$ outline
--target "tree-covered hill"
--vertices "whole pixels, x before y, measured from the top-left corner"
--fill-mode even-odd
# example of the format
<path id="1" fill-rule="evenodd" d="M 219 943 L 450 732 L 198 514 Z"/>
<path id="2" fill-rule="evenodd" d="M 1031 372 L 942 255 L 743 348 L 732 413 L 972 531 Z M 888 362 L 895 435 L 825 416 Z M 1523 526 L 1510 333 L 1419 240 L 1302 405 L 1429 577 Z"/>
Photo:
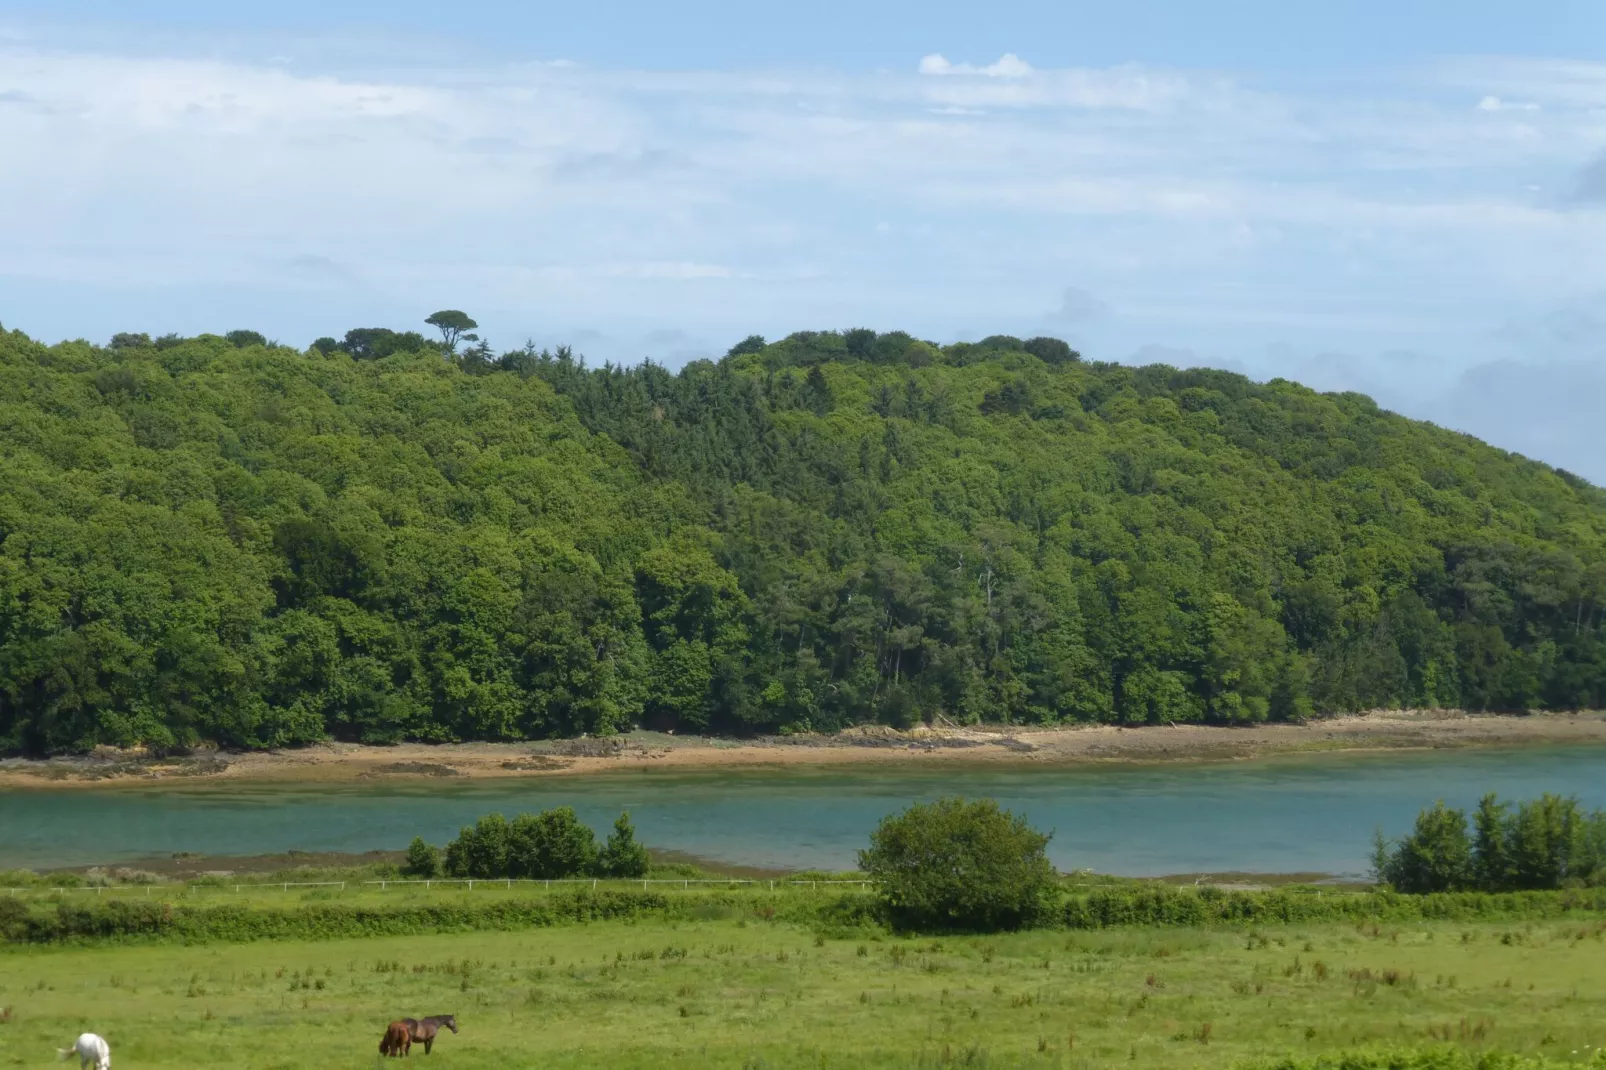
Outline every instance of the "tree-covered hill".
<path id="1" fill-rule="evenodd" d="M 502 739 L 611 730 L 636 723 L 715 731 L 824 729 L 864 721 L 1254 721 L 1389 705 L 1505 708 L 1606 706 L 1606 494 L 1567 474 L 1379 409 L 1368 400 L 1217 372 L 1084 363 L 1060 341 L 1001 338 L 940 348 L 904 335 L 854 331 L 742 342 L 720 363 L 588 370 L 564 353 L 451 351 L 412 334 L 365 330 L 297 352 L 254 334 L 46 345 L 0 331 L 0 750 L 36 752 L 112 744 L 272 746 L 321 739 Z"/>

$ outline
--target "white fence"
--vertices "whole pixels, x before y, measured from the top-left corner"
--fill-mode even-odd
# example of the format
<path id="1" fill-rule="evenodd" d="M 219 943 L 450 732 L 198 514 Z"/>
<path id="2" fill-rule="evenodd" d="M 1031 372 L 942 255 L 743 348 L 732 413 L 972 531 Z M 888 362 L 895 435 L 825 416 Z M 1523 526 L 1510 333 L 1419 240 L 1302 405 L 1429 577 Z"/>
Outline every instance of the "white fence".
<path id="1" fill-rule="evenodd" d="M 646 891 L 650 885 L 680 886 L 688 890 L 692 885 L 741 886 L 767 885 L 771 891 L 778 886 L 859 885 L 870 885 L 876 882 L 865 880 L 799 880 L 795 879 L 763 880 L 735 879 L 683 879 L 662 878 L 656 879 L 608 880 L 608 884 L 638 884 Z M 378 885 L 382 890 L 390 886 L 416 887 L 421 885 L 427 889 L 435 885 L 465 885 L 471 890 L 475 885 L 488 886 L 540 885 L 546 888 L 556 885 L 588 885 L 595 891 L 603 879 L 580 878 L 564 879 L 492 879 L 425 879 L 371 880 L 362 882 L 366 885 Z"/>
<path id="2" fill-rule="evenodd" d="M 867 886 L 876 883 L 868 880 L 744 879 L 678 879 L 672 878 L 617 880 L 585 878 L 557 879 L 443 879 L 384 879 L 361 881 L 360 887 L 376 887 L 382 891 L 394 888 L 421 888 L 428 890 L 461 886 L 471 891 L 477 886 L 511 889 L 515 886 L 539 886 L 548 891 L 555 885 L 577 885 L 596 890 L 603 886 L 640 886 L 644 891 L 654 884 L 690 890 L 692 886 L 763 887 L 773 891 L 778 887 Z M 328 882 L 265 882 L 229 885 L 214 884 L 192 885 L 136 885 L 24 888 L 7 888 L 8 896 L 28 895 L 33 896 L 88 894 L 100 896 L 106 893 L 150 897 L 157 891 L 189 895 L 226 891 L 238 894 L 250 892 L 288 892 L 292 889 L 337 888 L 342 890 L 359 882 L 332 881 Z"/>

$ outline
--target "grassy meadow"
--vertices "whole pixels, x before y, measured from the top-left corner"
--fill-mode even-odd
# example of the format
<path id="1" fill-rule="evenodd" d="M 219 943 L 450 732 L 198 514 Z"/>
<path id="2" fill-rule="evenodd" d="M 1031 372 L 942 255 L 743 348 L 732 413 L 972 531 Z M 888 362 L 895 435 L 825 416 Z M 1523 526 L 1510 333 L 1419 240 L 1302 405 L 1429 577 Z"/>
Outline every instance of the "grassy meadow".
<path id="1" fill-rule="evenodd" d="M 1398 1044 L 1496 1048 L 1583 1063 L 1606 1038 L 1606 924 L 1599 920 L 1496 923 L 1331 924 L 1264 928 L 1049 930 L 986 937 L 900 938 L 873 931 L 836 938 L 799 924 L 711 908 L 704 919 L 599 922 L 520 931 L 247 943 L 110 943 L 0 949 L 0 1006 L 13 1009 L 0 1031 L 0 1066 L 43 1066 L 81 1030 L 96 1030 L 111 1041 L 118 1069 L 372 1067 L 384 1024 L 395 1017 L 455 1012 L 463 1032 L 443 1037 L 427 1065 L 564 1068 L 1030 1066 L 1230 1067 L 1257 1058 Z"/>

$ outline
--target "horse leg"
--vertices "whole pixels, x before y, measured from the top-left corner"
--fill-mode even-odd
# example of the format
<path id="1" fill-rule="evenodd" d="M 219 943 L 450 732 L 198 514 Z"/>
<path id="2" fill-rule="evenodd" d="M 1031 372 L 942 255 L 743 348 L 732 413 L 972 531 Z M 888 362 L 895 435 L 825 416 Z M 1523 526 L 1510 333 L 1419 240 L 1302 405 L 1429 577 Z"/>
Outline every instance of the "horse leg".
<path id="1" fill-rule="evenodd" d="M 424 1041 L 424 1046 L 426 1055 L 430 1054 L 434 1037 L 427 1037 Z"/>

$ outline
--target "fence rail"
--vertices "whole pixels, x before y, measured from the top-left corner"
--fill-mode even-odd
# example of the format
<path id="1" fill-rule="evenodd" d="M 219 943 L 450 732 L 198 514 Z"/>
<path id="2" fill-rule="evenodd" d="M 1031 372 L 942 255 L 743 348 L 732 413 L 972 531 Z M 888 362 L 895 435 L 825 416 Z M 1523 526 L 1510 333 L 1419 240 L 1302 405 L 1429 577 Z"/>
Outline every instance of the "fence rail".
<path id="1" fill-rule="evenodd" d="M 317 882 L 258 882 L 228 885 L 218 884 L 186 885 L 163 884 L 60 887 L 11 887 L 5 890 L 9 897 L 84 894 L 100 896 L 107 893 L 150 897 L 158 891 L 185 895 L 227 891 L 238 894 L 253 892 L 288 892 L 292 889 L 335 888 L 344 890 L 349 886 L 374 887 L 382 891 L 395 887 L 433 889 L 437 887 L 461 886 L 470 891 L 476 886 L 489 887 L 539 886 L 546 890 L 555 885 L 580 885 L 595 890 L 605 885 L 641 886 L 644 891 L 655 884 L 691 890 L 692 886 L 745 887 L 800 887 L 871 886 L 877 882 L 864 880 L 648 878 L 644 879 L 572 878 L 562 879 L 468 878 L 430 878 L 426 879 L 379 879 L 357 882 L 339 881 Z"/>
<path id="2" fill-rule="evenodd" d="M 743 886 L 767 885 L 772 891 L 776 886 L 873 885 L 874 881 L 858 880 L 742 879 L 697 879 L 675 878 L 623 879 L 612 880 L 603 878 L 534 879 L 512 878 L 481 878 L 467 879 L 431 878 L 427 879 L 385 879 L 364 881 L 364 885 L 378 885 L 382 890 L 392 885 L 404 886 L 465 885 L 471 890 L 475 884 L 489 886 L 540 885 L 547 887 L 569 884 L 588 885 L 594 890 L 602 883 L 640 885 L 645 891 L 651 885 L 681 886 L 688 890 L 692 885 Z"/>
<path id="3" fill-rule="evenodd" d="M 462 886 L 471 892 L 476 886 L 489 887 L 539 886 L 544 889 L 565 885 L 589 886 L 593 890 L 607 886 L 669 886 L 689 890 L 694 886 L 783 888 L 788 887 L 870 887 L 878 882 L 869 879 L 739 878 L 644 878 L 625 879 L 591 878 L 529 879 L 524 878 L 385 878 L 357 881 L 220 883 L 192 884 L 101 885 L 68 887 L 9 887 L 4 890 L 9 897 L 84 894 L 102 895 L 108 893 L 150 897 L 157 892 L 186 895 L 225 891 L 240 894 L 251 892 L 288 892 L 292 889 L 336 888 L 342 890 L 355 886 L 385 891 L 395 887 L 432 890 L 438 887 Z M 1060 888 L 1084 889 L 1096 886 L 1089 882 L 1062 882 Z"/>
<path id="4" fill-rule="evenodd" d="M 9 895 L 15 897 L 18 893 L 46 895 L 79 893 L 100 895 L 104 893 L 142 893 L 148 897 L 157 890 L 187 893 L 228 889 L 238 893 L 248 889 L 286 892 L 293 888 L 346 888 L 349 882 L 343 881 L 324 882 L 264 882 L 229 885 L 212 885 L 145 884 L 131 885 L 97 885 L 70 887 L 11 887 L 7 889 Z"/>

